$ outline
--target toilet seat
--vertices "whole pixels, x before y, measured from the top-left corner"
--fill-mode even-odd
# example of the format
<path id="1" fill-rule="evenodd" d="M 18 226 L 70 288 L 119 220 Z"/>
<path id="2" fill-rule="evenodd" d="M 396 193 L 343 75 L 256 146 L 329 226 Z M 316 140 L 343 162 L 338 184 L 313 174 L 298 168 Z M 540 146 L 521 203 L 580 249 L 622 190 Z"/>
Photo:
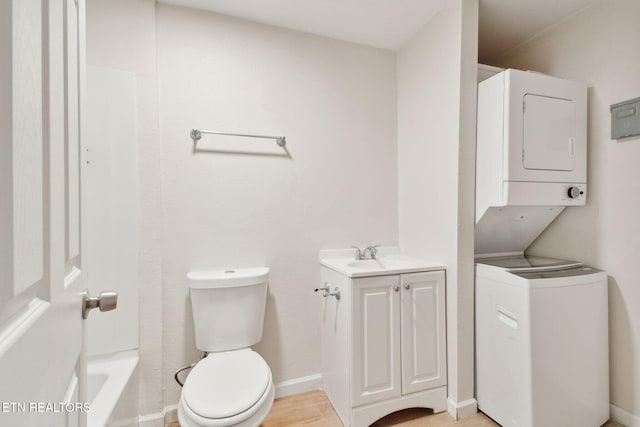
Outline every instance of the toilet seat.
<path id="1" fill-rule="evenodd" d="M 185 382 L 180 401 L 179 410 L 180 423 L 184 426 L 258 426 L 273 404 L 274 388 L 269 367 L 259 354 L 247 348 L 240 350 L 210 354 L 195 366 Z"/>

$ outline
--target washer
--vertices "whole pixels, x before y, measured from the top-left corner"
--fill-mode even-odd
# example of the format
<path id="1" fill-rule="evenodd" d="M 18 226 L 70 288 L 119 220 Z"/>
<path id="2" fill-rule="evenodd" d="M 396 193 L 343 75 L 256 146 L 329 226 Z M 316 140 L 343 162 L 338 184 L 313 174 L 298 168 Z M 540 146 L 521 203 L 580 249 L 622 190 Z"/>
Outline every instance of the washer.
<path id="1" fill-rule="evenodd" d="M 602 271 L 571 261 L 519 255 L 476 259 L 476 347 L 477 397 L 479 409 L 504 427 L 599 427 L 609 419 L 608 329 L 607 274 Z"/>

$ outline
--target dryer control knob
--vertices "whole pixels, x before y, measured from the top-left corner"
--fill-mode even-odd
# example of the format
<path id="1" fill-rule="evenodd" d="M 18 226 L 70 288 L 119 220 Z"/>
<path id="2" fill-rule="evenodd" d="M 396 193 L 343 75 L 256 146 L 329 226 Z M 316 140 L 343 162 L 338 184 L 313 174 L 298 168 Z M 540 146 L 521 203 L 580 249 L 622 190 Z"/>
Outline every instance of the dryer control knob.
<path id="1" fill-rule="evenodd" d="M 573 186 L 568 188 L 568 197 L 574 199 L 579 197 L 581 193 L 580 189 L 577 187 Z"/>

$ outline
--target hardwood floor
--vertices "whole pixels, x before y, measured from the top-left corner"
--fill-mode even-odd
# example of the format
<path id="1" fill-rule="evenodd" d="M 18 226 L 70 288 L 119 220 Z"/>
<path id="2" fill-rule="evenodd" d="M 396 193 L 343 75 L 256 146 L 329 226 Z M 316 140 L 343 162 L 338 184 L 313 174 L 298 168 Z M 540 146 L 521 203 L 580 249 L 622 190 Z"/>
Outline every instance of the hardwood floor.
<path id="1" fill-rule="evenodd" d="M 269 414 L 260 427 L 279 427 L 294 426 L 317 427 L 342 427 L 340 420 L 323 392 L 318 390 L 282 398 L 276 400 Z"/>
<path id="2" fill-rule="evenodd" d="M 313 391 L 275 400 L 272 408 L 268 416 L 260 427 L 291 427 L 295 426 L 312 427 L 342 427 L 341 423 L 324 393 L 320 390 Z M 419 409 L 410 409 L 392 414 L 374 423 L 371 427 L 388 427 L 392 426 L 411 427 L 500 427 L 484 414 L 479 413 L 471 417 L 458 421 L 453 420 L 447 413 L 433 414 L 429 410 Z M 610 422 L 602 427 L 623 427 L 616 423 Z M 166 427 L 180 427 L 178 423 L 172 423 Z"/>
<path id="3" fill-rule="evenodd" d="M 341 423 L 325 395 L 322 391 L 318 390 L 276 400 L 269 415 L 260 427 L 288 427 L 293 426 L 316 427 L 343 427 Z M 480 414 L 457 423 L 446 413 L 432 414 L 430 410 L 418 409 L 411 409 L 392 414 L 374 423 L 371 427 L 401 426 L 406 427 L 448 427 L 452 426 L 469 427 L 492 427 L 497 425 L 484 415 Z"/>
<path id="4" fill-rule="evenodd" d="M 391 426 L 414 427 L 449 427 L 453 426 L 466 427 L 494 427 L 499 425 L 483 414 L 479 413 L 473 416 L 460 421 L 456 421 L 445 412 L 437 414 L 433 414 L 430 410 L 414 408 L 392 414 L 374 423 L 371 427 L 386 427 Z"/>

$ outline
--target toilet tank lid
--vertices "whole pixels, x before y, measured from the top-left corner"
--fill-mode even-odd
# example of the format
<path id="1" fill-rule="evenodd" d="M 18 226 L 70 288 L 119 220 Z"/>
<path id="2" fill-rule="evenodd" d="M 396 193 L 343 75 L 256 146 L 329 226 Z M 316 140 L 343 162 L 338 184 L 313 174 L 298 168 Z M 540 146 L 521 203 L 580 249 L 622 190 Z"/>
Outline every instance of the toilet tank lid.
<path id="1" fill-rule="evenodd" d="M 197 271 L 187 273 L 190 289 L 196 289 L 221 288 L 247 286 L 254 285 L 266 282 L 269 272 L 269 268 L 265 267 L 257 268 L 235 269 L 209 271 Z"/>

